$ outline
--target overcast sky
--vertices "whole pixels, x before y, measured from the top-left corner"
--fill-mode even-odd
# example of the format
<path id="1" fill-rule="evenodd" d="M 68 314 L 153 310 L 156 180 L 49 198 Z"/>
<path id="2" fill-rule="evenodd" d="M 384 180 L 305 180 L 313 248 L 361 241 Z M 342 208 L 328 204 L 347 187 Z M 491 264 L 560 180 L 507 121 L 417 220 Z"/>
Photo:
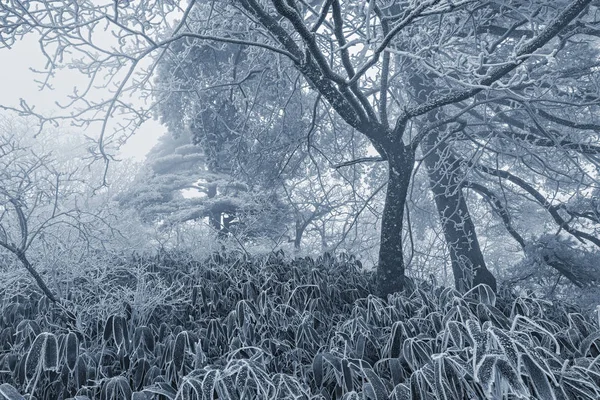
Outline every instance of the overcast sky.
<path id="1" fill-rule="evenodd" d="M 40 85 L 34 81 L 41 79 L 41 75 L 34 73 L 30 69 L 44 70 L 45 60 L 41 54 L 39 46 L 35 38 L 29 37 L 9 50 L 0 48 L 0 77 L 2 77 L 2 90 L 0 90 L 0 104 L 10 106 L 17 107 L 21 99 L 25 99 L 29 105 L 36 105 L 36 111 L 43 114 L 56 112 L 60 111 L 54 102 L 64 100 L 68 94 L 72 93 L 74 86 L 82 87 L 86 82 L 84 77 L 71 70 L 59 72 L 52 81 L 53 90 L 39 90 Z M 153 147 L 157 140 L 166 130 L 158 121 L 147 121 L 122 149 L 120 156 L 142 160 L 147 152 Z M 85 131 L 87 135 L 97 137 L 100 131 L 90 132 Z M 76 130 L 81 128 L 68 127 L 69 130 Z"/>

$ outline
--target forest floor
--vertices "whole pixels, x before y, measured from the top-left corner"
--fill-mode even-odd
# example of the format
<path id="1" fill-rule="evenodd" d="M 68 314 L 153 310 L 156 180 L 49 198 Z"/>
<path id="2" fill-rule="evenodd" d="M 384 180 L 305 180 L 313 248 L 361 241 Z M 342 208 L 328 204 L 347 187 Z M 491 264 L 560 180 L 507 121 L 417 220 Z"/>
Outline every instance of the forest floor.
<path id="1" fill-rule="evenodd" d="M 479 286 L 464 295 L 451 288 L 435 287 L 426 282 L 416 282 L 407 290 L 384 299 L 371 294 L 375 291 L 374 277 L 352 256 L 288 259 L 282 252 L 259 258 L 217 256 L 200 262 L 180 254 L 117 261 L 104 272 L 71 282 L 60 307 L 39 295 L 36 289 L 25 283 L 0 289 L 0 399 L 206 399 L 517 399 L 600 399 L 600 331 L 597 318 L 565 303 L 544 301 L 533 296 L 497 295 L 485 286 Z"/>

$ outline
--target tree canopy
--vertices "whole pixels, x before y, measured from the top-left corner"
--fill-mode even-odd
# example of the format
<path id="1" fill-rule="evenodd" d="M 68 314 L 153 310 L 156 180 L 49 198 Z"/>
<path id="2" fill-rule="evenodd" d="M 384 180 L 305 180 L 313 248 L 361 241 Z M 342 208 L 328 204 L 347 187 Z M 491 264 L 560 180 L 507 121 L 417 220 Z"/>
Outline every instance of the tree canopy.
<path id="1" fill-rule="evenodd" d="M 66 114 L 49 119 L 24 104 L 12 108 L 38 117 L 41 123 L 68 118 L 83 125 L 101 121 L 95 157 L 109 163 L 114 147 L 156 108 L 175 136 L 188 129 L 213 171 L 230 173 L 241 165 L 252 180 L 260 178 L 256 171 L 279 175 L 301 140 L 331 134 L 332 130 L 316 129 L 323 115 L 331 114 L 345 122 L 348 136 L 358 132 L 370 144 L 336 165 L 342 168 L 366 161 L 383 160 L 388 166 L 385 206 L 381 215 L 380 251 L 377 266 L 380 294 L 389 294 L 403 287 L 405 277 L 405 232 L 407 200 L 415 174 L 424 163 L 458 290 L 466 290 L 481 282 L 496 288 L 496 280 L 487 267 L 476 230 L 481 221 L 475 219 L 471 191 L 487 201 L 516 243 L 525 249 L 528 240 L 513 215 L 529 201 L 549 214 L 549 224 L 585 245 L 599 245 L 595 232 L 596 217 L 592 199 L 596 189 L 597 91 L 597 7 L 591 0 L 527 1 L 508 0 L 485 2 L 471 0 L 383 1 L 355 2 L 339 0 L 243 0 L 227 2 L 189 1 L 184 7 L 172 2 L 30 2 L 8 1 L 0 10 L 3 23 L 1 42 L 7 48 L 26 35 L 36 35 L 48 59 L 47 76 L 66 64 L 90 77 L 88 91 L 74 93 Z M 112 95 L 95 102 L 85 95 L 95 84 L 112 89 Z M 138 93 L 153 97 L 155 107 L 139 107 L 129 100 Z M 110 119 L 117 114 L 127 115 L 127 122 L 111 130 Z"/>

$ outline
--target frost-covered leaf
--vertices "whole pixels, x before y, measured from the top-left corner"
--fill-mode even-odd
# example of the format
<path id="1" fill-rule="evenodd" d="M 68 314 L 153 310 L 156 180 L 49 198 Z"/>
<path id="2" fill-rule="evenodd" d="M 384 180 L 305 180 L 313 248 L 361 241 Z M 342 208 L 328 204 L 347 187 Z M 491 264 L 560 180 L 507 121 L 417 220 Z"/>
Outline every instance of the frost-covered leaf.
<path id="1" fill-rule="evenodd" d="M 57 337 L 53 334 L 46 334 L 43 352 L 43 370 L 58 370 L 58 350 L 58 342 Z"/>
<path id="2" fill-rule="evenodd" d="M 41 332 L 35 339 L 28 352 L 25 364 L 25 375 L 27 379 L 32 379 L 36 373 L 42 370 L 56 370 L 58 366 L 58 342 L 56 337 L 54 334 L 46 332 Z"/>
<path id="3" fill-rule="evenodd" d="M 0 400 L 25 400 L 25 398 L 11 385 L 7 383 L 2 383 L 4 384 L 0 384 Z"/>
<path id="4" fill-rule="evenodd" d="M 204 399 L 213 399 L 217 379 L 220 375 L 218 370 L 209 370 L 204 377 L 202 381 L 202 394 Z"/>
<path id="5" fill-rule="evenodd" d="M 426 341 L 422 339 L 413 338 L 409 338 L 404 341 L 402 350 L 402 354 L 406 360 L 413 370 L 417 370 L 427 363 L 431 362 L 430 353 L 431 355 L 432 351 L 429 345 Z"/>
<path id="6" fill-rule="evenodd" d="M 408 387 L 404 384 L 399 384 L 395 386 L 390 395 L 390 400 L 411 400 L 411 391 L 409 387 Z"/>
<path id="7" fill-rule="evenodd" d="M 71 373 L 73 373 L 79 354 L 79 340 L 74 332 L 70 332 L 66 337 L 65 342 L 65 353 L 66 363 Z"/>
<path id="8" fill-rule="evenodd" d="M 365 376 L 368 380 L 370 386 L 371 392 L 371 399 L 378 400 L 388 400 L 388 391 L 380 377 L 370 368 L 366 368 L 362 371 L 364 371 Z"/>
<path id="9" fill-rule="evenodd" d="M 600 330 L 592 333 L 588 336 L 584 338 L 581 342 L 579 349 L 580 354 L 585 357 L 591 352 L 591 348 L 594 347 L 596 355 L 599 353 L 600 347 Z"/>
<path id="10" fill-rule="evenodd" d="M 183 366 L 186 351 L 186 347 L 188 340 L 188 335 L 187 331 L 182 331 L 177 335 L 173 345 L 172 356 L 173 364 L 177 372 L 181 371 Z"/>
<path id="11" fill-rule="evenodd" d="M 496 371 L 500 378 L 505 381 L 506 384 L 508 384 L 512 391 L 520 398 L 527 398 L 528 394 L 528 391 L 516 370 L 511 363 L 501 358 L 496 359 L 495 367 Z"/>
<path id="12" fill-rule="evenodd" d="M 498 356 L 492 355 L 484 355 L 476 366 L 474 373 L 478 382 L 479 382 L 484 389 L 489 399 L 492 395 L 492 386 L 494 383 L 494 367 Z"/>
<path id="13" fill-rule="evenodd" d="M 463 297 L 468 298 L 474 298 L 480 303 L 491 306 L 496 306 L 496 295 L 494 291 L 493 291 L 491 287 L 485 284 L 479 284 L 467 292 Z"/>
<path id="14" fill-rule="evenodd" d="M 495 348 L 499 350 L 505 356 L 507 360 L 514 369 L 517 370 L 519 361 L 518 358 L 518 351 L 514 342 L 509 335 L 502 330 L 496 327 L 492 327 L 488 330 L 490 338 L 494 339 Z"/>
<path id="15" fill-rule="evenodd" d="M 528 353 L 521 354 L 521 359 L 526 370 L 530 381 L 535 390 L 537 396 L 541 399 L 555 400 L 556 396 L 549 378 L 548 375 L 550 372 L 545 370 L 545 368 L 536 362 Z"/>
<path id="16" fill-rule="evenodd" d="M 108 381 L 103 384 L 102 389 L 100 393 L 100 400 L 112 400 L 131 399 L 132 395 L 132 391 L 128 381 L 125 377 L 121 376 L 117 376 L 109 379 Z"/>

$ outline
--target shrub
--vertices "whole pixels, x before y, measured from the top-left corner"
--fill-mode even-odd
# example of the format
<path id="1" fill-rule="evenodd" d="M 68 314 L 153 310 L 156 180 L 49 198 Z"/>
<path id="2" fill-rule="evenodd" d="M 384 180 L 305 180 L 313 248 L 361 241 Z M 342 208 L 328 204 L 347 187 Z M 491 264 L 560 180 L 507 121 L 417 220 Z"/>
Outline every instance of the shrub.
<path id="1" fill-rule="evenodd" d="M 165 297 L 142 318 L 136 317 L 129 301 L 100 318 L 84 312 L 80 330 L 70 330 L 53 318 L 50 303 L 39 297 L 14 296 L 2 299 L 2 318 L 0 322 L 0 382 L 0 399 L 20 398 L 19 392 L 41 399 L 79 398 L 122 399 L 448 399 L 504 399 L 527 398 L 560 399 L 596 399 L 600 397 L 600 334 L 597 321 L 573 308 L 529 295 L 496 294 L 482 284 L 463 295 L 452 289 L 415 281 L 412 291 L 381 298 L 374 296 L 373 273 L 363 271 L 360 262 L 348 255 L 289 260 L 280 252 L 259 258 L 219 254 L 201 262 L 175 254 L 136 259 L 115 269 L 131 271 L 129 279 L 116 279 L 111 272 L 93 285 L 112 285 L 113 293 L 152 292 L 153 286 L 143 282 L 151 278 L 171 290 L 159 292 Z M 84 281 L 76 297 L 85 299 L 84 292 L 102 293 L 91 289 L 91 281 Z M 147 293 L 145 299 L 158 296 Z"/>

